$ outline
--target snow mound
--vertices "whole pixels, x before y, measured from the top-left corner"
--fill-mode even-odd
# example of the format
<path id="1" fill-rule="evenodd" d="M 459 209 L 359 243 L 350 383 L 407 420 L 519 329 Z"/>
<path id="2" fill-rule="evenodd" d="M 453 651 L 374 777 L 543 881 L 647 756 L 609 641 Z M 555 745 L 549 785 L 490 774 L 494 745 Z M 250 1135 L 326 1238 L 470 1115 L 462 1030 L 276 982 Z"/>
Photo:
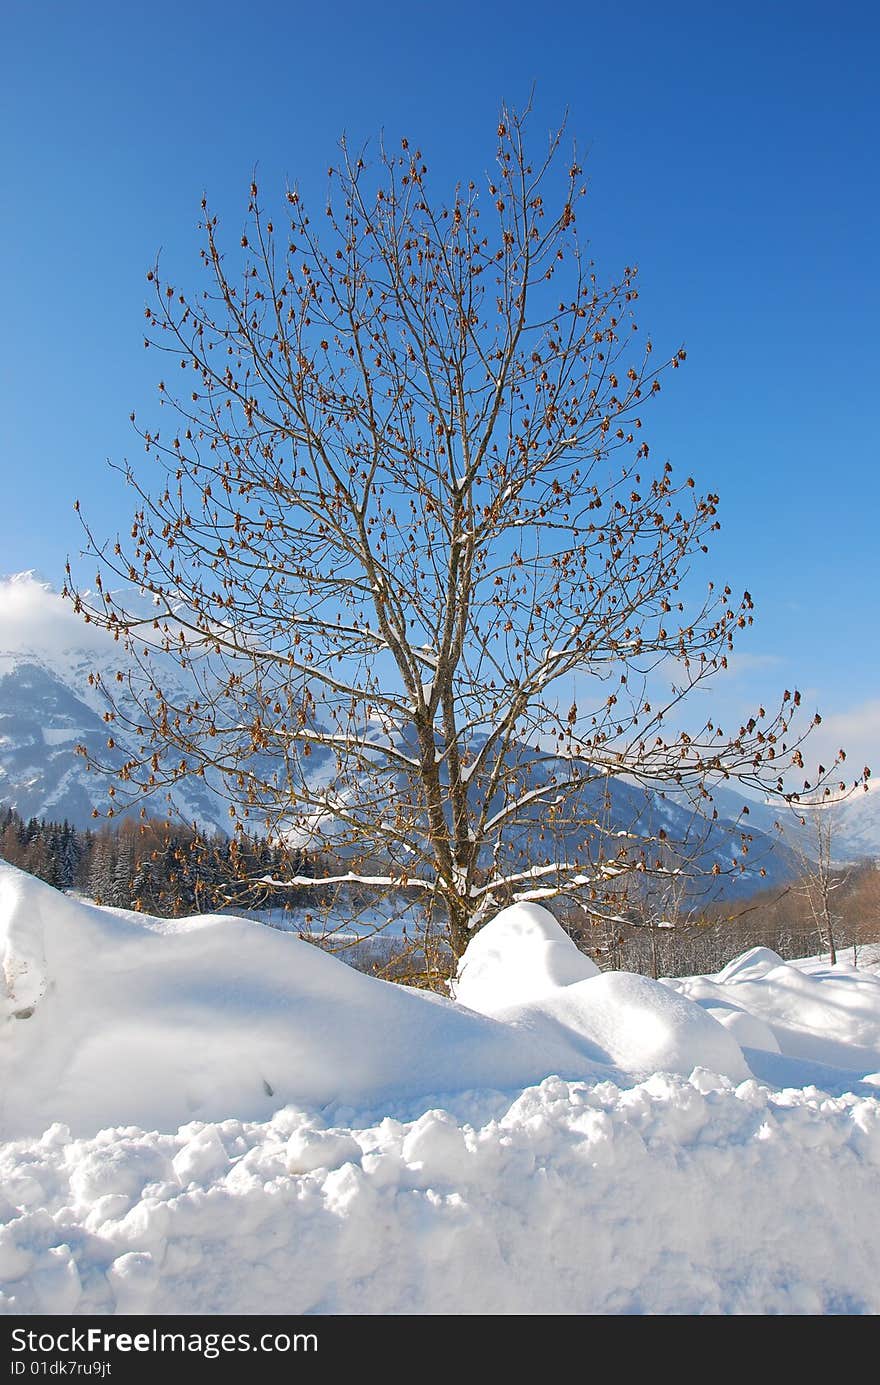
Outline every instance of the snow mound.
<path id="1" fill-rule="evenodd" d="M 767 949 L 755 949 L 731 963 L 715 976 L 667 980 L 665 984 L 707 1008 L 722 1023 L 726 1023 L 743 1046 L 863 1074 L 876 1069 L 880 1053 L 880 974 L 840 963 L 833 967 L 818 960 L 785 963 Z M 716 1007 L 732 1006 L 747 1013 L 749 1021 L 725 1020 Z"/>
<path id="2" fill-rule="evenodd" d="M 441 998 L 369 978 L 306 942 L 247 920 L 218 915 L 171 921 L 81 904 L 0 861 L 0 948 L 5 978 L 0 1027 L 0 1131 L 11 1137 L 37 1133 L 60 1119 L 77 1134 L 93 1134 L 104 1125 L 133 1124 L 169 1131 L 192 1119 L 265 1118 L 284 1104 L 383 1101 L 474 1087 L 519 1088 L 553 1072 L 574 1078 L 593 1073 L 576 1035 L 549 1028 L 539 1042 L 529 1028 L 503 1024 Z"/>
<path id="3" fill-rule="evenodd" d="M 593 961 L 579 950 L 549 911 L 538 905 L 520 903 L 504 909 L 472 938 L 460 961 L 454 988 L 455 997 L 460 1004 L 488 1015 L 597 975 L 599 970 Z"/>
<path id="4" fill-rule="evenodd" d="M 546 1042 L 556 1031 L 579 1038 L 586 1059 L 639 1075 L 660 1070 L 688 1074 L 697 1066 L 703 1065 L 738 1081 L 750 1074 L 736 1039 L 692 1001 L 643 976 L 627 973 L 601 973 L 594 963 L 579 950 L 548 910 L 533 904 L 517 904 L 504 910 L 472 939 L 460 961 L 454 992 L 460 1004 L 532 1032 L 537 1042 Z"/>
<path id="5" fill-rule="evenodd" d="M 688 1075 L 699 1065 L 739 1082 L 751 1075 L 735 1036 L 695 1002 L 646 977 L 626 972 L 609 972 L 560 989 L 525 1006 L 511 1007 L 496 1016 L 511 1023 L 530 1023 L 542 1033 L 547 1019 L 588 1041 L 588 1054 L 597 1062 L 610 1063 L 622 1071 L 642 1075 L 658 1071 Z"/>
<path id="6" fill-rule="evenodd" d="M 782 1052 L 779 1043 L 771 1027 L 760 1019 L 728 1000 L 699 1002 L 704 1010 L 717 1022 L 723 1025 L 734 1037 L 740 1046 L 776 1053 Z"/>
<path id="7" fill-rule="evenodd" d="M 716 979 L 719 983 L 727 983 L 745 980 L 753 980 L 782 964 L 784 960 L 776 953 L 767 947 L 754 947 L 730 962 L 717 974 Z"/>

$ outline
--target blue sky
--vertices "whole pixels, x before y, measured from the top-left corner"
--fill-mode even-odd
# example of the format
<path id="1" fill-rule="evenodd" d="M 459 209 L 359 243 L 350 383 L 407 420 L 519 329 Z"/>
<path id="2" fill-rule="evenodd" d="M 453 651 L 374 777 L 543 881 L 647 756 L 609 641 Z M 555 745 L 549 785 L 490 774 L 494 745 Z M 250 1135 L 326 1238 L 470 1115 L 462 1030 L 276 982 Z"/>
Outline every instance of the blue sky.
<path id="1" fill-rule="evenodd" d="M 671 378 L 648 423 L 652 449 L 721 494 L 723 527 L 706 573 L 754 593 L 758 616 L 724 700 L 799 684 L 861 756 L 880 743 L 880 657 L 877 650 L 878 369 L 880 186 L 878 178 L 880 14 L 874 4 L 646 4 L 582 3 L 302 4 L 157 3 L 136 9 L 109 4 L 6 3 L 1 112 L 5 146 L 0 227 L 3 292 L 0 573 L 33 567 L 60 584 L 65 556 L 81 542 L 71 502 L 78 495 L 96 531 L 110 535 L 128 524 L 130 496 L 107 464 L 140 453 L 127 416 L 154 410 L 158 364 L 141 346 L 146 271 L 161 246 L 166 269 L 187 285 L 197 280 L 199 201 L 204 190 L 234 236 L 243 223 L 248 182 L 256 164 L 267 203 L 289 178 L 317 201 L 341 131 L 354 140 L 406 134 L 424 149 L 437 186 L 480 173 L 491 163 L 499 103 L 522 104 L 534 82 L 536 131 L 556 124 L 567 106 L 592 190 L 582 221 L 606 278 L 633 260 L 641 267 L 641 321 L 662 351 L 687 346 L 688 366 Z"/>

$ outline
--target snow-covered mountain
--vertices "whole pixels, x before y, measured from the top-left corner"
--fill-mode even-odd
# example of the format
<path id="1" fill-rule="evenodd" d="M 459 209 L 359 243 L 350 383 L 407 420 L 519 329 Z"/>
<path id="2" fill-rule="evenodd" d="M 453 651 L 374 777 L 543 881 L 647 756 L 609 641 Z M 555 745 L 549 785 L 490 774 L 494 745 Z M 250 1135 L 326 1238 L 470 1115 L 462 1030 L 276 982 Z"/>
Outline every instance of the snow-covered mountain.
<path id="1" fill-rule="evenodd" d="M 741 812 L 746 801 L 736 794 L 718 812 L 717 820 L 697 811 L 681 791 L 655 792 L 623 779 L 596 774 L 585 761 L 580 767 L 582 784 L 557 814 L 554 810 L 555 785 L 570 780 L 572 764 L 514 742 L 507 757 L 507 781 L 488 805 L 488 817 L 495 818 L 510 804 L 520 805 L 499 835 L 483 848 L 480 864 L 503 875 L 554 861 L 578 861 L 604 859 L 611 877 L 618 847 L 632 863 L 643 853 L 650 868 L 658 859 L 668 872 L 678 870 L 694 882 L 689 889 L 691 900 L 742 897 L 792 879 L 800 869 L 800 860 L 787 841 Z M 382 775 L 383 795 L 388 802 L 408 803 L 412 796 L 404 773 L 386 769 Z M 361 788 L 356 779 L 343 785 L 332 780 L 328 790 L 351 810 L 362 792 L 369 803 L 376 792 L 373 781 Z M 662 875 L 644 887 L 659 907 L 673 909 L 674 880 Z M 396 741 L 397 748 L 414 759 L 418 752 L 413 733 L 403 732 Z M 479 807 L 479 784 L 470 787 L 471 807 Z M 328 837 L 335 826 L 329 811 L 326 818 Z M 477 753 L 482 738 L 475 737 L 470 749 Z M 669 895 L 665 904 L 657 896 Z"/>
<path id="2" fill-rule="evenodd" d="M 880 857 L 880 792 L 876 788 L 868 792 L 858 789 L 841 801 L 822 809 L 823 816 L 827 813 L 831 829 L 830 846 L 833 860 L 841 864 Z M 748 810 L 747 820 L 751 828 L 788 843 L 794 851 L 808 856 L 815 855 L 816 847 L 815 831 L 808 820 L 805 826 L 797 809 L 748 799 L 733 789 L 721 786 L 715 790 L 713 796 L 720 815 L 736 819 L 745 806 Z"/>
<path id="3" fill-rule="evenodd" d="M 69 820 L 80 828 L 87 825 L 101 789 L 87 772 L 84 760 L 75 754 L 75 747 L 82 743 L 93 753 L 100 753 L 106 743 L 106 728 L 100 715 L 51 670 L 38 662 L 22 659 L 0 675 L 0 792 L 4 806 L 14 807 L 23 818 L 44 817 Z"/>
<path id="4" fill-rule="evenodd" d="M 875 788 L 867 793 L 860 790 L 834 809 L 834 826 L 833 851 L 836 858 L 842 861 L 854 861 L 868 857 L 880 857 L 880 792 Z"/>
<path id="5" fill-rule="evenodd" d="M 90 754 L 121 765 L 127 750 L 125 734 L 114 729 L 116 748 L 108 752 L 104 696 L 90 681 L 90 674 L 100 674 L 111 683 L 124 657 L 120 646 L 107 633 L 84 623 L 49 585 L 28 571 L 0 582 L 0 805 L 15 808 L 23 818 L 45 817 L 83 827 L 92 825 L 93 808 L 107 807 L 107 783 L 87 769 L 86 759 L 75 752 L 83 744 Z M 202 782 L 194 778 L 175 790 L 170 806 L 164 798 L 153 805 L 157 816 L 169 810 L 210 830 L 224 826 L 222 806 Z M 184 686 L 173 665 L 162 671 L 172 689 Z"/>
<path id="6" fill-rule="evenodd" d="M 14 807 L 24 818 L 44 816 L 82 826 L 91 824 L 93 808 L 106 806 L 106 783 L 87 770 L 85 759 L 74 752 L 82 744 L 93 754 L 108 758 L 103 696 L 89 681 L 89 673 L 101 672 L 110 682 L 120 663 L 121 647 L 105 632 L 84 623 L 50 586 L 29 572 L 0 582 L 0 805 Z M 715 863 L 724 875 L 723 892 L 741 894 L 791 877 L 798 870 L 795 856 L 773 825 L 779 810 L 748 800 L 730 789 L 718 789 L 716 803 L 721 821 L 707 826 L 696 849 L 700 867 L 709 872 Z M 696 844 L 690 808 L 670 796 L 649 795 L 621 780 L 587 786 L 582 794 L 588 814 L 604 820 L 606 830 L 654 837 L 662 827 L 673 841 L 689 837 Z M 849 858 L 880 853 L 880 794 L 859 794 L 838 809 L 840 828 L 835 837 L 836 855 Z M 228 821 L 226 807 L 202 780 L 192 777 L 174 790 L 175 813 L 208 829 L 223 829 Z M 543 834 L 542 809 L 537 807 L 510 845 L 518 856 L 536 860 L 545 848 L 537 841 Z M 183 691 L 182 675 L 172 663 L 162 670 L 162 681 Z M 534 767 L 522 756 L 523 791 L 533 787 Z M 741 857 L 739 824 L 753 836 L 747 859 Z M 319 753 L 314 758 L 314 773 L 327 783 L 328 767 Z M 119 763 L 126 753 L 124 731 L 114 727 Z M 747 870 L 727 879 L 733 856 L 740 856 Z M 168 810 L 164 798 L 152 806 L 157 815 Z M 565 826 L 556 822 L 553 832 L 565 836 Z"/>

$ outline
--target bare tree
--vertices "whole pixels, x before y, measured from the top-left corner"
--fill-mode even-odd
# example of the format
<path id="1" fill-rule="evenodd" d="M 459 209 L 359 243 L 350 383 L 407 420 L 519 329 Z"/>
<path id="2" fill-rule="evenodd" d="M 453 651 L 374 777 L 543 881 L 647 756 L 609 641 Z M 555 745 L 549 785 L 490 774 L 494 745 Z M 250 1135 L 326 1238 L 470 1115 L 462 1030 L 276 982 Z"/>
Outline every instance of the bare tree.
<path id="1" fill-rule="evenodd" d="M 835 819 L 830 804 L 807 809 L 802 818 L 805 831 L 800 838 L 799 851 L 803 867 L 802 879 L 797 893 L 807 901 L 810 913 L 818 933 L 821 948 L 828 950 L 831 966 L 836 964 L 843 914 L 833 907 L 836 893 L 847 884 L 850 872 L 836 864 L 834 853 Z M 857 931 L 853 928 L 853 964 L 857 965 Z"/>
<path id="2" fill-rule="evenodd" d="M 876 860 L 866 859 L 852 870 L 848 882 L 847 920 L 852 932 L 853 962 L 857 966 L 860 946 L 878 941 L 880 937 L 880 871 Z"/>
<path id="3" fill-rule="evenodd" d="M 670 933 L 691 925 L 699 915 L 701 901 L 690 896 L 687 869 L 673 869 L 665 874 L 656 873 L 646 877 L 643 889 L 629 890 L 629 900 L 631 921 L 647 932 L 650 943 L 650 974 L 656 980 L 661 973 L 660 961 L 663 943 Z"/>
<path id="4" fill-rule="evenodd" d="M 582 894 L 593 911 L 618 907 L 619 878 L 630 869 L 664 872 L 667 831 L 628 803 L 623 829 L 610 791 L 663 786 L 711 811 L 712 781 L 731 777 L 781 798 L 807 729 L 793 723 L 800 696 L 786 691 L 775 714 L 761 708 L 731 735 L 709 720 L 690 734 L 679 727 L 682 703 L 725 665 L 735 634 L 752 622 L 752 598 L 687 576 L 717 526 L 718 497 L 650 460 L 640 414 L 685 350 L 660 363 L 635 328 L 636 268 L 602 285 L 578 231 L 585 190 L 577 158 L 564 159 L 560 130 L 534 162 L 525 145 L 526 115 L 502 111 L 493 172 L 436 200 L 420 150 L 381 151 L 372 169 L 344 143 L 317 226 L 291 188 L 283 226 L 264 210 L 253 183 L 239 271 L 221 247 L 218 221 L 203 204 L 205 290 L 188 296 L 151 270 L 150 341 L 169 361 L 159 393 L 170 423 L 140 431 L 151 462 L 143 475 L 124 467 L 138 498 L 129 542 L 103 543 L 86 527 L 89 553 L 101 559 L 96 593 L 67 578 L 77 609 L 117 633 L 133 662 L 113 688 L 112 741 L 125 733 L 128 752 L 114 802 L 204 774 L 228 798 L 231 825 L 336 856 L 336 870 L 290 883 L 324 891 L 333 879 L 422 892 L 455 954 L 499 901 Z M 185 698 L 171 695 L 150 648 L 173 654 L 192 682 Z M 150 595 L 150 618 L 112 593 L 120 580 Z"/>

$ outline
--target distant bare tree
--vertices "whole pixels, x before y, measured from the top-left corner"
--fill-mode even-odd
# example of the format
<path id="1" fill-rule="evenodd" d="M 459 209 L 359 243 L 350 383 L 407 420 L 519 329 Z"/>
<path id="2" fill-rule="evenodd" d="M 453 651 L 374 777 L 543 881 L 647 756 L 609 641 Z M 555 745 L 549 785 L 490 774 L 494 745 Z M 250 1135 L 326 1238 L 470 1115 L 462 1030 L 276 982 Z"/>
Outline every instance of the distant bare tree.
<path id="1" fill-rule="evenodd" d="M 823 949 L 828 950 L 832 967 L 837 961 L 837 947 L 840 940 L 839 929 L 844 916 L 832 907 L 837 894 L 848 881 L 850 872 L 836 865 L 834 859 L 834 844 L 835 826 L 833 813 L 824 807 L 808 808 L 802 816 L 806 830 L 799 851 L 803 865 L 802 880 L 797 892 L 806 900 Z M 854 933 L 854 964 L 857 964 L 857 946 Z"/>
<path id="2" fill-rule="evenodd" d="M 863 861 L 851 874 L 848 882 L 850 897 L 848 901 L 848 921 L 852 931 L 854 964 L 857 964 L 859 945 L 880 940 L 880 870 L 876 861 Z"/>
<path id="3" fill-rule="evenodd" d="M 650 974 L 656 980 L 661 973 L 661 952 L 665 936 L 674 931 L 691 925 L 699 915 L 701 900 L 692 898 L 691 891 L 692 884 L 686 867 L 648 875 L 641 890 L 637 889 L 628 892 L 632 920 L 646 930 L 650 943 Z"/>
<path id="4" fill-rule="evenodd" d="M 119 636 L 131 662 L 110 696 L 111 741 L 124 729 L 131 746 L 114 802 L 204 775 L 228 798 L 231 825 L 337 857 L 335 872 L 289 882 L 320 893 L 334 879 L 424 894 L 456 955 L 499 902 L 581 894 L 595 913 L 618 908 L 619 881 L 628 871 L 666 872 L 666 830 L 607 812 L 609 785 L 665 787 L 711 811 L 711 784 L 724 777 L 784 798 L 809 724 L 795 723 L 800 694 L 785 692 L 775 713 L 759 708 L 729 735 L 710 719 L 688 733 L 679 726 L 683 705 L 724 666 L 736 633 L 752 623 L 752 597 L 709 582 L 699 595 L 689 567 L 717 528 L 718 497 L 650 460 L 641 413 L 685 350 L 661 362 L 636 330 L 637 269 L 601 284 L 578 228 L 585 190 L 577 157 L 563 159 L 561 130 L 535 158 L 526 151 L 526 115 L 502 111 L 493 172 L 435 199 L 422 153 L 405 141 L 371 168 L 346 143 L 316 221 L 290 189 L 285 224 L 265 212 L 253 183 L 239 269 L 221 243 L 217 217 L 203 212 L 205 290 L 187 296 L 151 270 L 150 341 L 169 361 L 159 389 L 169 423 L 140 430 L 151 462 L 143 476 L 124 468 L 138 498 L 129 541 L 103 542 L 86 527 L 89 552 L 101 561 L 96 593 L 67 578 L 77 609 Z M 191 677 L 192 693 L 175 700 L 149 650 L 170 652 Z M 155 601 L 149 619 L 113 593 L 118 583 L 134 584 Z M 809 783 L 820 796 L 832 769 Z"/>

